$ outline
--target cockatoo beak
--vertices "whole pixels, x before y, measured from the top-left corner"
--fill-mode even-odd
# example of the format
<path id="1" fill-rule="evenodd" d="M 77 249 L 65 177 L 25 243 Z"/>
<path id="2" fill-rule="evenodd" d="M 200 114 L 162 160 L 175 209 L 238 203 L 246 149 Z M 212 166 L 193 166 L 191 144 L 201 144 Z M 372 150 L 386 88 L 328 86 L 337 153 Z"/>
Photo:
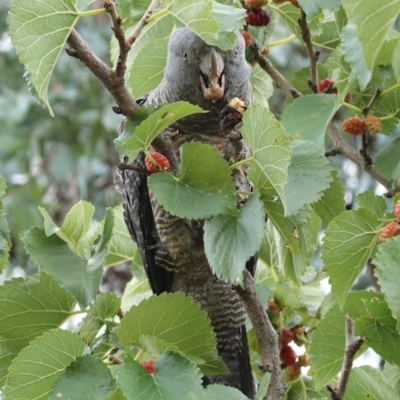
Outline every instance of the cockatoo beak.
<path id="1" fill-rule="evenodd" d="M 203 95 L 206 100 L 210 100 L 214 102 L 220 99 L 224 96 L 225 84 L 225 76 L 223 72 L 224 68 L 224 61 L 221 55 L 212 47 L 209 52 L 204 56 L 200 64 L 200 82 Z"/>

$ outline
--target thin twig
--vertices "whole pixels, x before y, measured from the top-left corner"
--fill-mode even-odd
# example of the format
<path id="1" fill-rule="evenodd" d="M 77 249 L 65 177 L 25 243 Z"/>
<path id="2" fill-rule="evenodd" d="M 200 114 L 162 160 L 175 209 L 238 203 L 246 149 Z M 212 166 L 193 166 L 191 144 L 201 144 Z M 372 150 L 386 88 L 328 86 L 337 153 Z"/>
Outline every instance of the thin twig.
<path id="1" fill-rule="evenodd" d="M 392 182 L 376 171 L 372 163 L 368 163 L 360 153 L 358 152 L 341 137 L 338 131 L 333 122 L 330 122 L 327 128 L 327 134 L 331 139 L 333 143 L 333 148 L 327 152 L 328 155 L 332 155 L 341 154 L 348 158 L 356 164 L 362 169 L 370 175 L 377 181 L 383 185 L 388 192 L 385 196 L 390 197 L 399 192 L 400 192 L 400 182 L 393 187 Z"/>
<path id="2" fill-rule="evenodd" d="M 369 150 L 368 152 L 369 147 L 367 131 L 365 128 L 362 134 L 362 143 L 360 151 L 360 153 L 364 160 L 366 166 L 367 165 L 372 165 L 373 162 L 370 156 L 369 155 Z"/>
<path id="3" fill-rule="evenodd" d="M 345 322 L 346 328 L 346 348 L 339 380 L 337 387 L 333 388 L 329 385 L 327 385 L 327 390 L 330 392 L 332 400 L 342 400 L 344 397 L 347 385 L 350 375 L 353 363 L 354 358 L 356 353 L 360 348 L 363 343 L 363 339 L 355 336 L 354 321 L 350 317 L 346 316 Z"/>
<path id="4" fill-rule="evenodd" d="M 372 107 L 375 102 L 378 98 L 382 92 L 382 90 L 379 86 L 375 91 L 370 101 L 362 110 L 364 116 L 367 116 L 371 110 Z"/>
<path id="5" fill-rule="evenodd" d="M 279 88 L 283 90 L 294 98 L 302 96 L 303 95 L 289 83 L 279 72 L 267 58 L 263 57 L 260 53 L 259 48 L 256 43 L 252 43 L 249 48 L 252 52 L 256 60 L 262 69 L 264 69 L 271 77 L 277 86 Z"/>
<path id="6" fill-rule="evenodd" d="M 148 18 L 159 3 L 159 0 L 153 0 L 146 12 L 135 28 L 130 36 L 126 40 L 124 31 L 122 27 L 122 21 L 117 12 L 115 4 L 112 0 L 104 0 L 103 4 L 106 11 L 109 14 L 112 21 L 114 34 L 118 42 L 120 51 L 115 69 L 110 68 L 94 54 L 87 43 L 82 38 L 77 31 L 73 30 L 67 40 L 68 45 L 72 48 L 66 50 L 69 55 L 78 59 L 100 80 L 113 97 L 118 106 L 113 108 L 117 113 L 125 116 L 129 116 L 139 107 L 125 86 L 125 81 L 124 77 L 126 69 L 126 63 L 127 57 L 132 45 L 141 32 L 145 25 Z"/>
<path id="7" fill-rule="evenodd" d="M 118 14 L 116 6 L 113 0 L 104 0 L 103 4 L 106 11 L 110 16 L 113 25 L 112 30 L 113 28 L 114 35 L 118 42 L 119 48 L 119 53 L 117 61 L 115 68 L 115 75 L 119 78 L 125 79 L 124 78 L 126 70 L 126 63 L 128 54 L 130 50 L 131 46 L 129 46 L 125 38 L 125 33 L 122 27 L 122 19 Z"/>
<path id="8" fill-rule="evenodd" d="M 120 162 L 117 167 L 118 169 L 123 171 L 126 170 L 132 170 L 140 173 L 144 175 L 149 175 L 153 174 L 144 167 L 144 166 L 137 164 L 131 164 Z"/>
<path id="9" fill-rule="evenodd" d="M 317 64 L 319 59 L 319 55 L 320 55 L 319 51 L 315 51 L 307 21 L 305 12 L 301 9 L 301 15 L 299 21 L 298 21 L 301 31 L 302 38 L 306 46 L 309 55 L 310 61 L 310 72 L 311 76 L 310 79 L 309 84 L 314 93 L 318 93 L 318 75 Z"/>
<path id="10" fill-rule="evenodd" d="M 279 400 L 283 398 L 285 391 L 285 386 L 282 381 L 281 376 L 281 370 L 279 354 L 279 336 L 268 317 L 258 297 L 253 279 L 249 272 L 245 269 L 244 274 L 244 287 L 237 286 L 235 289 L 243 301 L 248 315 L 252 323 L 260 347 L 262 368 L 263 372 L 271 372 L 271 376 L 265 400 Z"/>
<path id="11" fill-rule="evenodd" d="M 120 109 L 122 115 L 129 116 L 138 106 L 129 92 L 126 87 L 124 79 L 117 77 L 114 71 L 106 65 L 103 61 L 98 58 L 90 48 L 87 42 L 83 40 L 83 39 L 76 30 L 72 30 L 67 40 L 68 45 L 73 49 L 66 50 L 69 55 L 78 59 L 100 80 L 113 97 Z"/>
<path id="12" fill-rule="evenodd" d="M 112 355 L 109 356 L 109 361 L 113 362 L 115 364 L 122 364 L 123 362 L 119 357 Z"/>
<path id="13" fill-rule="evenodd" d="M 160 0 L 152 0 L 151 3 L 139 22 L 126 40 L 127 44 L 131 47 L 138 37 L 145 26 L 146 25 L 146 21 L 152 14 L 156 7 L 160 4 Z"/>

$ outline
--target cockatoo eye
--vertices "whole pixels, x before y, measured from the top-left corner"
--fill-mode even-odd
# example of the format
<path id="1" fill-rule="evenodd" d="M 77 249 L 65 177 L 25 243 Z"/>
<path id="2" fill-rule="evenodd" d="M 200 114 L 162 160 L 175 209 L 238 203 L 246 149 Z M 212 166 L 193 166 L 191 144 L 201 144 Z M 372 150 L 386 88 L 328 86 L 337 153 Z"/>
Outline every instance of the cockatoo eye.
<path id="1" fill-rule="evenodd" d="M 234 55 L 237 56 L 239 55 L 237 54 L 239 54 L 237 49 L 234 50 Z"/>
<path id="2" fill-rule="evenodd" d="M 183 59 L 187 60 L 188 58 L 188 54 L 185 50 L 183 53 Z"/>

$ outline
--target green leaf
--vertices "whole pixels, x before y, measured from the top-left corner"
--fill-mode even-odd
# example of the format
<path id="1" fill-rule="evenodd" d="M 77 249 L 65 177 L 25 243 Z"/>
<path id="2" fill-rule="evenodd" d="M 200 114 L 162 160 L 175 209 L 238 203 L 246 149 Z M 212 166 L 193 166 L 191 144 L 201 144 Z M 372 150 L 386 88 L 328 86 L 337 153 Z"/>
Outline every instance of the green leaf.
<path id="1" fill-rule="evenodd" d="M 400 158 L 397 157 L 400 151 L 400 137 L 393 140 L 375 157 L 374 164 L 378 172 L 382 173 L 385 177 L 393 181 L 397 180 L 400 174 Z"/>
<path id="2" fill-rule="evenodd" d="M 148 8 L 149 4 L 147 0 L 137 0 L 133 3 L 129 0 L 119 0 L 118 5 L 118 10 L 122 19 L 130 19 L 125 23 L 130 23 L 134 25 L 141 19 Z"/>
<path id="3" fill-rule="evenodd" d="M 398 37 L 397 38 L 392 40 L 396 42 L 396 46 L 393 50 L 392 55 L 391 64 L 393 71 L 397 80 L 400 81 L 400 44 L 399 37 Z M 398 36 L 399 32 L 395 31 Z"/>
<path id="4" fill-rule="evenodd" d="M 204 227 L 204 247 L 207 258 L 213 272 L 220 278 L 229 282 L 234 282 L 242 277 L 242 273 L 245 267 L 246 261 L 256 254 L 260 247 L 264 236 L 265 216 L 263 205 L 259 198 L 259 193 L 255 192 L 247 201 L 242 209 L 233 215 L 221 215 L 215 216 L 211 219 L 206 221 Z"/>
<path id="5" fill-rule="evenodd" d="M 363 207 L 371 209 L 369 210 L 374 213 L 378 218 L 378 219 L 382 219 L 385 215 L 387 207 L 385 199 L 381 196 L 377 196 L 371 189 L 370 191 L 366 191 L 356 196 L 355 199 L 361 209 Z"/>
<path id="6" fill-rule="evenodd" d="M 385 363 L 384 368 L 383 373 L 384 371 L 383 377 L 390 387 L 394 388 L 397 392 L 398 393 L 400 393 L 400 367 L 398 366 L 392 365 L 386 362 Z"/>
<path id="7" fill-rule="evenodd" d="M 181 101 L 182 102 L 173 103 L 165 105 L 153 113 L 138 126 L 137 127 L 132 135 L 122 146 L 125 155 L 126 155 L 131 159 L 135 159 L 141 150 L 142 151 L 147 150 L 153 140 L 167 127 L 183 117 L 198 113 L 205 113 L 200 107 L 191 104 L 187 102 Z"/>
<path id="8" fill-rule="evenodd" d="M 234 192 L 234 183 L 231 177 L 231 170 L 216 148 L 197 142 L 184 143 L 181 149 L 181 163 L 176 177 L 166 172 L 152 174 L 148 181 L 151 190 L 158 201 L 168 212 L 181 218 L 196 219 L 202 219 L 226 212 L 227 209 L 236 207 L 236 198 Z"/>
<path id="9" fill-rule="evenodd" d="M 304 11 L 307 15 L 307 19 L 310 20 L 316 15 L 320 13 L 322 10 L 337 11 L 341 8 L 341 0 L 315 0 L 311 2 L 307 0 L 298 0 L 299 4 Z"/>
<path id="10" fill-rule="evenodd" d="M 279 233 L 283 240 L 285 245 L 294 253 L 299 253 L 299 242 L 297 232 L 302 223 L 306 222 L 310 218 L 308 210 L 303 209 L 296 218 L 286 217 L 282 203 L 277 197 L 273 190 L 268 191 L 261 191 L 262 197 L 261 196 L 268 218 Z"/>
<path id="11" fill-rule="evenodd" d="M 67 293 L 64 289 L 60 287 L 53 277 L 44 273 L 28 277 L 13 279 L 4 283 L 0 288 L 0 346 L 2 354 L 0 356 L 0 387 L 7 373 L 6 371 L 11 362 L 12 358 L 33 339 L 48 330 L 59 327 L 69 317 L 75 302 L 74 298 Z"/>
<path id="12" fill-rule="evenodd" d="M 322 15 L 312 20 L 309 25 L 311 32 L 313 36 L 313 42 L 318 46 L 324 47 L 330 50 L 334 50 L 334 49 L 339 47 L 341 39 L 341 34 L 344 26 L 347 22 L 347 18 L 343 8 L 339 8 L 338 11 L 333 13 L 325 11 Z M 335 7 L 334 2 L 332 2 L 332 6 Z"/>
<path id="13" fill-rule="evenodd" d="M 391 312 L 386 301 L 383 300 L 382 296 L 378 297 L 378 296 L 369 301 L 365 300 L 364 302 L 368 315 L 355 320 L 356 334 L 364 338 L 368 346 L 380 355 L 383 359 L 400 366 L 400 354 L 397 352 L 393 352 L 393 349 L 400 347 L 400 335 L 396 330 L 396 320 L 392 317 Z"/>
<path id="14" fill-rule="evenodd" d="M 154 374 L 149 374 L 143 366 L 139 362 L 127 357 L 118 369 L 116 377 L 117 382 L 127 400 L 173 400 L 186 398 L 187 394 L 192 391 L 201 387 L 201 375 L 198 369 L 190 361 L 178 354 L 168 352 L 163 355 L 156 361 Z"/>
<path id="15" fill-rule="evenodd" d="M 342 183 L 336 171 L 332 170 L 331 172 L 332 180 L 329 187 L 323 192 L 323 196 L 316 202 L 312 206 L 313 209 L 322 220 L 327 224 L 328 224 L 345 209 L 345 199 L 344 188 Z"/>
<path id="16" fill-rule="evenodd" d="M 288 26 L 291 31 L 297 36 L 297 38 L 301 39 L 301 34 L 299 26 L 298 21 L 300 17 L 300 9 L 296 7 L 295 7 L 291 4 L 284 3 L 279 5 L 280 6 L 276 8 L 283 20 Z"/>
<path id="17" fill-rule="evenodd" d="M 180 352 L 204 360 L 205 364 L 199 365 L 203 373 L 210 374 L 224 373 L 227 368 L 218 370 L 210 369 L 207 365 L 217 359 L 216 340 L 215 334 L 211 326 L 207 313 L 201 310 L 199 304 L 192 302 L 192 298 L 186 297 L 180 293 L 164 293 L 159 296 L 154 295 L 143 301 L 137 306 L 133 306 L 125 315 L 118 331 L 119 340 L 125 346 L 133 345 L 140 346 L 141 342 L 140 337 L 144 335 L 156 338 L 177 347 Z"/>
<path id="18" fill-rule="evenodd" d="M 294 233 L 298 240 L 298 248 L 296 252 L 292 252 L 290 248 L 283 239 L 276 242 L 279 256 L 280 266 L 285 272 L 285 275 L 295 282 L 300 283 L 302 278 L 306 273 L 316 249 L 320 225 L 320 220 L 315 213 L 313 213 L 307 209 L 309 216 L 307 221 L 299 221 L 296 217 L 292 220 L 296 228 Z"/>
<path id="19" fill-rule="evenodd" d="M 246 15 L 246 10 L 242 8 L 239 8 L 224 4 L 222 4 L 216 1 L 212 1 L 212 7 L 214 15 L 219 25 L 220 31 L 225 32 L 233 32 L 242 28 L 245 23 L 244 19 Z"/>
<path id="20" fill-rule="evenodd" d="M 123 311 L 128 311 L 131 307 L 139 304 L 142 300 L 146 299 L 152 295 L 152 291 L 151 290 L 147 279 L 140 281 L 134 276 L 128 283 L 122 296 L 121 303 L 121 307 Z"/>
<path id="21" fill-rule="evenodd" d="M 203 39 L 204 41 L 209 42 L 217 39 L 218 35 L 219 27 L 218 23 L 213 12 L 213 0 L 204 0 L 200 2 L 194 2 L 191 0 L 167 0 L 167 7 L 169 11 L 176 19 L 180 25 L 184 25 L 189 27 Z"/>
<path id="22" fill-rule="evenodd" d="M 210 385 L 206 388 L 191 392 L 187 397 L 186 400 L 227 400 L 225 399 L 234 400 L 249 400 L 242 392 L 235 388 L 216 384 L 212 384 L 214 385 Z"/>
<path id="23" fill-rule="evenodd" d="M 259 65 L 254 66 L 256 67 L 251 68 L 251 73 L 250 80 L 252 87 L 252 104 L 258 104 L 267 109 L 269 108 L 268 100 L 273 94 L 274 90 L 273 86 L 272 79 Z"/>
<path id="24" fill-rule="evenodd" d="M 342 32 L 342 43 L 344 58 L 348 63 L 352 69 L 349 79 L 352 80 L 358 79 L 359 85 L 362 90 L 366 88 L 372 77 L 372 71 L 368 67 L 364 58 L 363 53 L 362 45 L 359 40 L 357 36 L 357 28 L 355 24 L 350 21 L 344 28 Z"/>
<path id="25" fill-rule="evenodd" d="M 288 170 L 289 176 L 289 180 L 284 189 L 287 205 L 286 209 L 287 215 L 296 215 L 305 205 L 316 201 L 322 196 L 322 192 L 327 189 L 332 178 L 330 173 L 332 169 L 321 148 L 312 142 L 297 140 L 292 143 L 292 159 Z"/>
<path id="26" fill-rule="evenodd" d="M 111 209 L 108 209 L 102 235 L 94 249 L 92 256 L 88 259 L 76 255 L 60 237 L 53 235 L 48 237 L 43 229 L 34 227 L 22 234 L 21 238 L 25 245 L 25 249 L 33 261 L 40 265 L 42 270 L 54 275 L 59 283 L 76 298 L 82 308 L 86 307 L 89 304 L 95 299 L 101 279 L 103 268 L 107 253 L 108 243 L 111 237 L 112 231 L 113 217 Z"/>
<path id="27" fill-rule="evenodd" d="M 387 134 L 393 132 L 396 128 L 400 120 L 400 81 L 393 75 L 391 75 L 383 81 L 382 88 L 384 91 L 382 96 L 379 96 L 378 100 L 375 105 L 374 110 L 374 115 L 381 118 L 382 129 L 382 133 Z"/>
<path id="28" fill-rule="evenodd" d="M 3 205 L 0 199 L 0 274 L 3 269 L 8 263 L 9 252 L 11 247 L 11 244 L 9 234 L 9 228 L 5 213 L 3 209 Z M 4 179 L 0 174 L 0 198 L 6 194 L 6 190 L 7 186 Z"/>
<path id="29" fill-rule="evenodd" d="M 24 399 L 29 400 L 33 399 L 40 400 L 46 400 L 58 379 L 64 373 L 66 368 L 82 354 L 84 346 L 79 336 L 74 333 L 63 330 L 55 330 L 45 333 L 37 339 L 33 341 L 18 354 L 9 369 L 9 373 L 4 391 L 4 397 L 10 400 L 16 399 L 20 400 Z"/>
<path id="30" fill-rule="evenodd" d="M 388 33 L 386 39 L 382 45 L 382 46 L 376 60 L 376 64 L 380 66 L 389 66 L 393 63 L 393 67 L 392 65 L 393 70 L 397 69 L 397 63 L 400 59 L 399 58 L 398 50 L 395 49 L 399 42 L 400 34 L 397 30 L 391 29 Z M 397 77 L 396 72 L 395 73 Z M 399 49 L 400 51 L 400 46 Z M 397 51 L 397 55 L 396 52 Z"/>
<path id="31" fill-rule="evenodd" d="M 104 267 L 108 267 L 125 262 L 133 260 L 138 251 L 136 245 L 133 241 L 126 226 L 123 216 L 123 211 L 122 205 L 117 206 L 112 209 L 114 216 L 114 224 L 108 252 Z"/>
<path id="32" fill-rule="evenodd" d="M 0 175 L 0 197 L 4 197 L 6 193 L 7 185 L 6 185 L 4 177 Z"/>
<path id="33" fill-rule="evenodd" d="M 219 34 L 217 39 L 210 40 L 210 44 L 217 46 L 224 50 L 232 49 L 235 45 L 237 38 L 235 31 L 242 29 L 243 25 L 245 24 L 244 17 L 246 16 L 246 12 L 243 8 L 239 8 L 224 4 L 222 4 L 216 1 L 212 1 L 213 13 L 219 26 Z"/>
<path id="34" fill-rule="evenodd" d="M 8 4 L 10 10 L 8 22 L 9 24 L 9 33 L 15 47 L 21 63 L 25 66 L 30 73 L 30 77 L 35 88 L 40 98 L 48 108 L 51 115 L 53 116 L 53 112 L 48 102 L 47 91 L 51 75 L 57 60 L 70 33 L 79 17 L 79 12 L 76 8 L 74 0 L 37 2 L 35 1 L 21 3 L 21 0 L 11 0 Z"/>
<path id="35" fill-rule="evenodd" d="M 353 69 L 353 75 L 357 76 L 359 82 L 362 89 L 364 89 L 370 80 L 373 68 L 381 47 L 386 38 L 387 34 L 392 27 L 397 18 L 400 7 L 400 0 L 388 0 L 383 7 L 380 0 L 364 0 L 362 3 L 357 0 L 343 0 L 342 4 L 350 21 L 343 31 L 343 48 L 345 55 L 345 59 L 349 62 Z"/>
<path id="36" fill-rule="evenodd" d="M 311 347 L 309 353 L 311 357 L 311 368 L 310 373 L 314 380 L 316 389 L 319 390 L 327 383 L 339 373 L 345 352 L 345 317 L 347 315 L 355 321 L 363 319 L 366 317 L 370 318 L 375 311 L 371 313 L 375 304 L 382 309 L 387 308 L 382 295 L 374 292 L 364 291 L 359 291 L 350 293 L 343 308 L 342 312 L 336 303 L 325 315 L 311 336 Z M 379 323 L 383 326 L 387 319 L 385 316 Z M 356 336 L 361 334 L 356 328 Z M 377 335 L 373 341 L 379 340 Z M 383 312 L 387 315 L 387 310 Z M 393 326 L 393 322 L 389 323 Z"/>
<path id="37" fill-rule="evenodd" d="M 79 254 L 79 244 L 82 238 L 88 231 L 95 211 L 94 207 L 91 203 L 81 200 L 72 207 L 65 217 L 65 218 L 60 229 L 53 221 L 45 209 L 41 207 L 38 208 L 44 219 L 45 230 L 47 237 L 55 233 L 66 242 L 73 246 L 77 254 Z"/>
<path id="38" fill-rule="evenodd" d="M 285 208 L 284 186 L 288 179 L 288 167 L 290 163 L 291 152 L 290 147 L 290 141 L 285 132 L 270 111 L 256 104 L 249 107 L 244 114 L 243 123 L 242 134 L 245 140 L 250 146 L 253 154 L 249 174 L 249 179 L 253 184 L 255 190 L 273 190 L 280 198 Z"/>
<path id="39" fill-rule="evenodd" d="M 102 292 L 95 300 L 88 311 L 86 316 L 83 321 L 80 334 L 84 343 L 91 346 L 98 332 L 105 323 L 107 318 L 111 318 L 118 314 L 121 305 L 121 301 L 115 293 L 111 292 Z"/>
<path id="40" fill-rule="evenodd" d="M 400 284 L 400 256 L 399 251 L 400 237 L 395 237 L 386 241 L 378 246 L 378 251 L 373 261 L 376 266 L 374 273 L 378 280 L 378 282 L 387 300 L 393 316 L 397 321 L 397 328 L 400 332 L 400 297 L 398 289 Z"/>
<path id="41" fill-rule="evenodd" d="M 61 399 L 76 400 L 98 400 L 105 399 L 111 394 L 114 389 L 114 383 L 109 368 L 98 358 L 92 355 L 85 355 L 78 358 L 67 367 L 64 374 L 60 378 L 53 389 L 51 394 L 48 400 L 57 400 Z"/>
<path id="42" fill-rule="evenodd" d="M 340 306 L 343 307 L 348 291 L 365 265 L 368 259 L 373 257 L 382 223 L 374 213 L 368 208 L 361 208 L 357 210 L 345 211 L 331 221 L 327 229 L 322 247 L 322 258 L 324 262 L 324 270 L 326 270 L 336 299 Z"/>
<path id="43" fill-rule="evenodd" d="M 310 374 L 313 378 L 316 390 L 319 390 L 340 371 L 345 348 L 345 315 L 343 311 L 340 311 L 339 307 L 336 305 L 327 312 L 323 320 L 318 324 L 317 329 L 313 332 L 311 337 L 312 343 L 309 352 L 311 359 L 311 367 Z"/>
<path id="44" fill-rule="evenodd" d="M 134 88 L 133 94 L 139 97 L 144 95 L 157 87 L 164 75 L 164 70 L 166 63 L 168 49 L 169 35 L 171 31 L 171 27 L 169 27 L 169 33 L 167 37 L 157 38 L 145 44 L 135 55 L 129 66 L 130 69 L 128 74 L 127 83 L 129 87 Z"/>
<path id="45" fill-rule="evenodd" d="M 345 400 L 367 400 L 371 399 L 378 400 L 399 400 L 400 397 L 394 388 L 388 385 L 385 381 L 382 372 L 369 366 L 364 366 L 360 368 L 353 368 L 350 374 L 349 382 L 348 382 L 346 390 Z"/>
<path id="46" fill-rule="evenodd" d="M 131 92 L 136 98 L 144 95 L 150 91 L 156 88 L 163 78 L 163 74 L 167 58 L 167 43 L 174 25 L 174 20 L 172 16 L 168 14 L 156 19 L 153 23 L 146 26 L 135 42 L 134 47 L 135 51 L 128 52 L 126 83 Z M 151 48 L 158 48 L 159 50 L 155 57 Z M 148 6 L 147 3 L 145 9 L 141 15 L 142 17 Z M 160 43 L 165 43 L 163 47 L 160 47 Z M 129 8 L 132 8 L 132 4 L 129 2 Z"/>
<path id="47" fill-rule="evenodd" d="M 335 106 L 335 96 L 328 94 L 317 94 L 304 96 L 297 98 L 285 108 L 282 117 L 282 125 L 287 132 L 289 136 L 295 139 L 300 139 L 312 141 L 325 150 L 325 134 L 327 126 L 337 109 Z"/>
<path id="48" fill-rule="evenodd" d="M 124 154 L 125 151 L 123 145 L 131 138 L 132 138 L 136 131 L 137 127 L 141 125 L 152 113 L 159 109 L 159 106 L 150 105 L 148 106 L 142 106 L 137 109 L 134 113 L 132 113 L 123 126 L 122 132 L 114 141 L 115 146 L 119 154 Z"/>
<path id="49" fill-rule="evenodd" d="M 352 71 L 351 67 L 344 59 L 343 53 L 340 46 L 336 50 L 331 53 L 324 65 L 328 71 L 327 75 L 324 77 L 333 79 L 336 83 L 336 86 L 338 90 L 338 95 L 336 95 L 335 103 L 337 106 L 344 101 L 347 94 L 356 91 L 360 91 L 356 80 L 349 80 L 349 77 Z"/>

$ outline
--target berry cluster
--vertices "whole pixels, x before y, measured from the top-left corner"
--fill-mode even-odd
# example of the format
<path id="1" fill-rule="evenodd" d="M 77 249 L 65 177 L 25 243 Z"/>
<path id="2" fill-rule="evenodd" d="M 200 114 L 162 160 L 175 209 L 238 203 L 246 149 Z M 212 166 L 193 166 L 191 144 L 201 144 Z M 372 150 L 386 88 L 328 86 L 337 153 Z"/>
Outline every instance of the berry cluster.
<path id="1" fill-rule="evenodd" d="M 335 81 L 332 80 L 328 78 L 327 78 L 318 82 L 318 86 L 319 92 L 321 92 L 329 94 L 337 94 L 338 92 Z M 351 93 L 347 93 L 344 99 L 345 103 L 350 101 L 352 96 Z"/>
<path id="2" fill-rule="evenodd" d="M 283 364 L 285 364 L 287 366 L 293 365 L 296 361 L 297 360 L 297 356 L 293 349 L 290 345 L 284 345 L 286 346 L 282 346 L 280 352 L 280 358 Z"/>
<path id="3" fill-rule="evenodd" d="M 149 374 L 153 374 L 155 371 L 155 362 L 151 360 L 147 361 L 141 361 L 140 364 L 146 369 Z"/>
<path id="4" fill-rule="evenodd" d="M 384 227 L 382 229 L 379 238 L 379 242 L 385 242 L 386 240 L 398 235 L 400 235 L 400 200 L 398 200 L 395 205 L 394 209 L 396 217 L 397 220 L 391 222 Z"/>
<path id="5" fill-rule="evenodd" d="M 322 92 L 332 94 L 337 94 L 338 92 L 337 88 L 335 87 L 335 83 L 333 80 L 329 79 L 324 79 L 318 82 L 318 88 L 320 92 Z"/>
<path id="6" fill-rule="evenodd" d="M 261 8 L 256 8 L 252 9 L 248 9 L 247 11 L 247 15 L 245 19 L 246 23 L 253 26 L 264 26 L 268 25 L 270 21 L 270 17 L 268 13 L 268 12 Z"/>
<path id="7" fill-rule="evenodd" d="M 268 303 L 268 309 L 271 313 L 275 314 L 279 314 L 279 313 L 281 310 L 279 306 L 278 306 L 274 300 L 275 299 L 270 299 Z"/>
<path id="8" fill-rule="evenodd" d="M 367 115 L 369 116 L 365 117 L 364 122 L 365 126 L 369 133 L 373 135 L 378 133 L 381 132 L 382 128 L 381 122 L 380 121 L 378 117 L 371 115 Z"/>
<path id="9" fill-rule="evenodd" d="M 342 127 L 345 132 L 353 136 L 358 136 L 362 134 L 366 130 L 371 134 L 376 134 L 380 132 L 382 128 L 381 123 L 378 117 L 371 115 L 369 115 L 363 120 L 357 117 L 351 117 L 347 119 L 342 122 Z"/>
<path id="10" fill-rule="evenodd" d="M 353 136 L 357 136 L 362 135 L 365 129 L 365 126 L 364 121 L 357 117 L 350 117 L 342 122 L 342 127 L 345 132 Z"/>
<path id="11" fill-rule="evenodd" d="M 292 381 L 296 379 L 301 375 L 301 366 L 308 366 L 310 363 L 310 357 L 306 354 L 302 355 L 298 357 L 289 343 L 293 341 L 300 346 L 304 344 L 304 340 L 300 337 L 303 335 L 303 328 L 299 327 L 290 329 L 286 328 L 282 329 L 280 337 L 280 346 L 281 344 L 280 358 L 282 362 L 286 367 L 285 374 L 287 380 Z"/>
<path id="12" fill-rule="evenodd" d="M 245 3 L 245 8 L 248 9 L 257 9 L 262 7 L 268 4 L 268 0 L 246 0 Z"/>
<path id="13" fill-rule="evenodd" d="M 241 33 L 244 39 L 245 43 L 245 47 L 248 48 L 251 44 L 252 39 L 252 35 L 247 31 L 242 31 Z"/>
<path id="14" fill-rule="evenodd" d="M 157 152 L 151 152 L 150 155 L 157 164 L 157 166 L 153 164 L 151 160 L 147 157 L 145 159 L 145 164 L 148 171 L 155 173 L 160 171 L 164 171 L 169 169 L 170 168 L 170 164 L 168 159 L 163 155 Z"/>

